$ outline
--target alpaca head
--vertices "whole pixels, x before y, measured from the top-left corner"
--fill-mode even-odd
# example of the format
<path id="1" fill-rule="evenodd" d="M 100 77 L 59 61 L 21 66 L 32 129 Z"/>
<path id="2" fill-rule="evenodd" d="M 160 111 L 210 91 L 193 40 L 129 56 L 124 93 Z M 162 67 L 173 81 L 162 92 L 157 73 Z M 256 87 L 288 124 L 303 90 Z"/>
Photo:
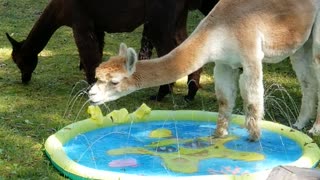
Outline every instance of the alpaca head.
<path id="1" fill-rule="evenodd" d="M 89 98 L 92 104 L 96 104 L 97 105 L 106 102 L 115 100 L 132 92 L 137 89 L 136 84 L 134 81 L 133 74 L 135 71 L 135 67 L 137 60 L 137 56 L 135 50 L 131 48 L 127 48 L 125 44 L 122 43 L 120 46 L 119 55 L 112 57 L 107 61 L 100 64 L 96 69 L 96 74 L 97 82 L 93 85 L 89 91 Z"/>
<path id="2" fill-rule="evenodd" d="M 6 35 L 12 46 L 12 58 L 20 70 L 21 74 L 21 79 L 23 83 L 27 83 L 31 80 L 32 74 L 37 65 L 38 61 L 38 59 L 37 54 L 32 54 L 32 52 L 22 52 L 22 50 L 21 49 L 25 41 L 19 42 L 15 40 L 7 33 L 6 34 Z"/>

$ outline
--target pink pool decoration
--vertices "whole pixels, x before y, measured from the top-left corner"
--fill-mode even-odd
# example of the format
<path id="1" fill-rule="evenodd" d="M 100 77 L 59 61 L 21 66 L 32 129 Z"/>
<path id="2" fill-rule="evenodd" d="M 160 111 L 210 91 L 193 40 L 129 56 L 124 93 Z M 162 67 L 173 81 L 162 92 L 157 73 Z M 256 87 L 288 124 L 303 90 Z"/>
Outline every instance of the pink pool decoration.
<path id="1" fill-rule="evenodd" d="M 110 167 L 117 168 L 121 167 L 119 168 L 130 167 L 137 167 L 138 165 L 137 160 L 133 158 L 127 158 L 125 159 L 120 159 L 114 160 L 110 162 L 109 162 L 108 166 Z"/>

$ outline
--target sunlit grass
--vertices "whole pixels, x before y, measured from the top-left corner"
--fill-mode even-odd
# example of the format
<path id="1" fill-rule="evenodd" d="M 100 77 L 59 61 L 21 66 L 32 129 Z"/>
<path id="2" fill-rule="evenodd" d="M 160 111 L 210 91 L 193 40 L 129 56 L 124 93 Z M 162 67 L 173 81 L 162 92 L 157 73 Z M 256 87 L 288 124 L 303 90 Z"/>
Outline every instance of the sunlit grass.
<path id="1" fill-rule="evenodd" d="M 0 46 L 0 60 L 8 60 L 10 57 L 12 49 L 10 48 L 1 48 Z"/>
<path id="2" fill-rule="evenodd" d="M 39 56 L 44 57 L 54 56 L 56 54 L 52 51 L 48 50 L 44 50 L 40 52 L 39 55 Z"/>
<path id="3" fill-rule="evenodd" d="M 213 74 L 209 75 L 210 74 L 202 74 L 200 80 L 200 84 L 203 85 L 208 85 L 213 86 Z M 175 83 L 175 86 L 187 86 L 187 81 L 188 77 L 186 76 L 182 78 L 177 80 Z"/>

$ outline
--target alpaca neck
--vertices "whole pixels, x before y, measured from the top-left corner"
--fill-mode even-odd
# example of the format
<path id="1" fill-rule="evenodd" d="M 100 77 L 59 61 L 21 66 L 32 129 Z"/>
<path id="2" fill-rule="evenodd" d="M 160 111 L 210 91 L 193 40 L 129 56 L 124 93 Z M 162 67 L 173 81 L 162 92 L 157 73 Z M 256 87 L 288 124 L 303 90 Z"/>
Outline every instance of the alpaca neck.
<path id="1" fill-rule="evenodd" d="M 59 23 L 57 18 L 59 9 L 61 7 L 54 7 L 58 4 L 55 4 L 53 0 L 51 2 L 44 11 L 33 27 L 25 41 L 22 47 L 22 51 L 26 54 L 32 54 L 32 55 L 40 53 L 44 48 L 53 34 L 57 29 L 63 25 L 63 24 Z"/>
<path id="2" fill-rule="evenodd" d="M 136 71 L 133 75 L 134 80 L 137 87 L 139 89 L 150 87 L 157 86 L 174 82 L 178 79 L 188 75 L 197 70 L 207 63 L 207 57 L 202 46 L 206 38 L 206 33 L 195 33 L 191 36 L 178 47 L 176 48 L 168 54 L 159 58 L 148 60 L 138 61 L 136 67 Z"/>

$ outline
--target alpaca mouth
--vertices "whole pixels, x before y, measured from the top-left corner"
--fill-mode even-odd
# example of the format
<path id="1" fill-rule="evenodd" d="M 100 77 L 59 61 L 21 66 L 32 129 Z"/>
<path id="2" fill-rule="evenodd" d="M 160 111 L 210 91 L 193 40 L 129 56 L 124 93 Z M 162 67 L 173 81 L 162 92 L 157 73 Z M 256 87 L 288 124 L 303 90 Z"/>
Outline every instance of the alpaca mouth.
<path id="1" fill-rule="evenodd" d="M 105 100 L 101 98 L 97 98 L 99 97 L 95 94 L 90 94 L 90 92 L 88 96 L 90 104 L 93 105 L 99 105 L 104 103 L 105 101 Z"/>
<path id="2" fill-rule="evenodd" d="M 21 80 L 23 84 L 28 84 L 31 80 L 32 74 L 30 73 L 31 74 L 27 73 L 22 73 L 21 76 Z"/>
<path id="3" fill-rule="evenodd" d="M 101 100 L 99 101 L 95 101 L 90 98 L 89 98 L 91 106 L 92 105 L 100 105 L 104 103 L 106 101 Z"/>
<path id="4" fill-rule="evenodd" d="M 95 95 L 89 95 L 89 101 L 91 105 L 100 105 L 113 100 L 115 99 L 109 97 L 103 96 L 104 97 Z"/>

